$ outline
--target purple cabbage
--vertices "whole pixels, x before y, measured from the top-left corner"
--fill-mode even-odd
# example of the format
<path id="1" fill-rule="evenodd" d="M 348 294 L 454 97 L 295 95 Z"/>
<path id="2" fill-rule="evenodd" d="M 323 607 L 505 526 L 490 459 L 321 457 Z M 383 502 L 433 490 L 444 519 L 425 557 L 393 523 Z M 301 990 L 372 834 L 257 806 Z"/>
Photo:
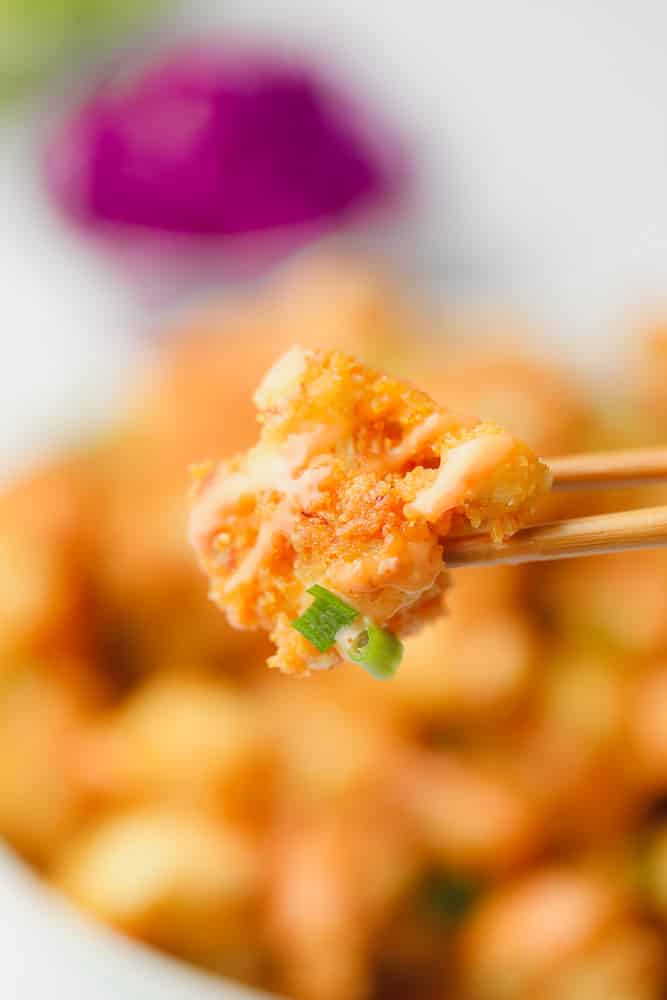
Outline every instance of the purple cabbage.
<path id="1" fill-rule="evenodd" d="M 117 224 L 173 234 L 229 237 L 307 224 L 332 222 L 401 190 L 404 160 L 397 144 L 366 120 L 362 112 L 324 83 L 311 69 L 274 54 L 201 44 L 179 48 L 138 72 L 124 72 L 106 82 L 63 124 L 48 149 L 46 163 L 47 179 L 51 192 L 68 215 L 85 224 Z"/>

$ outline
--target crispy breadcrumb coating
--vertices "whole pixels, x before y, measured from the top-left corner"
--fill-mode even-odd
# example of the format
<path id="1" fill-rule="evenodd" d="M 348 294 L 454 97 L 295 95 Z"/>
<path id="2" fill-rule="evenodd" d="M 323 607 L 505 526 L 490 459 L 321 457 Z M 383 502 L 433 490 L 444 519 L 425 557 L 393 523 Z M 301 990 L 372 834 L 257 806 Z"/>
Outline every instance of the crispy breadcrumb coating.
<path id="1" fill-rule="evenodd" d="M 226 613 L 233 626 L 268 630 L 278 649 L 268 664 L 295 675 L 332 666 L 342 659 L 338 645 L 322 655 L 290 624 L 311 603 L 306 590 L 316 582 L 339 596 L 366 618 L 401 635 L 414 631 L 427 619 L 440 613 L 447 579 L 443 558 L 447 534 L 471 528 L 487 531 L 499 541 L 517 529 L 550 483 L 548 470 L 527 447 L 493 423 L 456 417 L 411 386 L 372 370 L 344 353 L 292 349 L 273 366 L 254 395 L 262 428 L 258 444 L 248 452 L 221 464 L 207 463 L 194 467 L 190 538 L 200 562 L 211 581 L 211 597 Z"/>

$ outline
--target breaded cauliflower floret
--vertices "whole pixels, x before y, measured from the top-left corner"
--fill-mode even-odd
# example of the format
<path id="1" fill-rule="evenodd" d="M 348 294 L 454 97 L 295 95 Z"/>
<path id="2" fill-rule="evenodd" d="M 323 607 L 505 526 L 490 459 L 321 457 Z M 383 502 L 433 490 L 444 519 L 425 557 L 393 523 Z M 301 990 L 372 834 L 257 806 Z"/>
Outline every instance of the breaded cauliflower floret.
<path id="1" fill-rule="evenodd" d="M 549 482 L 548 470 L 527 447 L 492 423 L 458 418 L 409 385 L 372 370 L 343 353 L 292 349 L 269 370 L 255 396 L 262 428 L 258 444 L 247 453 L 217 466 L 211 462 L 195 468 L 189 536 L 211 584 L 211 596 L 236 627 L 266 629 L 278 647 L 269 664 L 294 675 L 335 665 L 346 654 L 343 640 L 322 655 L 291 623 L 312 603 L 307 590 L 316 583 L 337 595 L 368 621 L 401 635 L 414 630 L 427 618 L 440 613 L 446 580 L 442 548 L 448 534 L 470 528 L 489 531 L 498 541 L 517 529 Z"/>

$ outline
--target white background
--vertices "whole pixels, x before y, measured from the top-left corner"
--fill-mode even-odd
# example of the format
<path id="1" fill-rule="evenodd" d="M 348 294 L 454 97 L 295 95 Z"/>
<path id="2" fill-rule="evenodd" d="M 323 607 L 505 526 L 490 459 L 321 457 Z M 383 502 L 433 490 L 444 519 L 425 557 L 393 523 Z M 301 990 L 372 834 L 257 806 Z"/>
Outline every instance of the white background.
<path id="1" fill-rule="evenodd" d="M 551 352 L 567 354 L 592 370 L 615 369 L 628 310 L 667 303 L 667 5 L 661 0 L 446 0 L 341 0 L 326 4 L 308 0 L 200 0 L 179 16 L 190 27 L 216 21 L 320 49 L 380 102 L 415 141 L 422 164 L 423 196 L 410 236 L 389 246 L 399 265 L 438 294 L 462 288 L 515 303 L 536 314 Z M 0 264 L 2 360 L 0 364 L 0 471 L 102 419 L 149 322 L 149 309 L 105 259 L 93 253 L 51 215 L 41 195 L 35 164 L 40 135 L 37 111 L 27 118 L 0 121 Z M 18 1000 L 100 998 L 152 999 L 148 983 L 155 982 L 155 997 L 209 996 L 203 986 L 179 984 L 169 991 L 170 973 L 158 982 L 131 950 L 108 951 L 71 927 L 54 932 L 54 916 L 8 867 L 0 873 L 0 996 Z"/>

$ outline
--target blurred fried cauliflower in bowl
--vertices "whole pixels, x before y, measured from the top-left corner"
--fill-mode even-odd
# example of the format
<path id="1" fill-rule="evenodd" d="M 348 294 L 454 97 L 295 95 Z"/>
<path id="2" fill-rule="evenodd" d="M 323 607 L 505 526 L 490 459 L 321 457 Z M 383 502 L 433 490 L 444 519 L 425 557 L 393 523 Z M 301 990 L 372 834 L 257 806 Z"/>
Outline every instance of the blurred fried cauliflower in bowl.
<path id="1" fill-rule="evenodd" d="M 393 680 L 381 686 L 359 669 L 317 673 L 303 683 L 263 668 L 271 648 L 261 635 L 232 630 L 212 604 L 186 544 L 187 465 L 207 452 L 225 458 L 250 446 L 256 435 L 250 395 L 269 366 L 294 342 L 308 350 L 341 351 L 399 378 L 403 371 L 440 403 L 501 422 L 541 454 L 573 450 L 609 435 L 609 424 L 565 370 L 482 346 L 471 332 L 463 344 L 449 321 L 415 307 L 384 278 L 356 261 L 303 264 L 259 296 L 200 305 L 176 320 L 105 438 L 55 460 L 4 489 L 0 510 L 0 833 L 11 847 L 74 905 L 117 932 L 210 973 L 191 979 L 178 967 L 139 957 L 149 1000 L 169 981 L 179 997 L 235 994 L 229 980 L 297 1000 L 484 1000 L 659 999 L 665 992 L 664 796 L 667 791 L 667 653 L 663 558 L 649 552 L 562 565 L 461 571 L 448 596 L 448 613 L 406 642 L 404 661 Z M 640 389 L 632 411 L 654 441 L 660 407 Z M 642 503 L 642 495 L 578 498 L 581 505 Z M 102 947 L 124 969 L 127 945 L 110 939 Z M 602 408 L 611 412 L 619 403 L 610 391 Z"/>

